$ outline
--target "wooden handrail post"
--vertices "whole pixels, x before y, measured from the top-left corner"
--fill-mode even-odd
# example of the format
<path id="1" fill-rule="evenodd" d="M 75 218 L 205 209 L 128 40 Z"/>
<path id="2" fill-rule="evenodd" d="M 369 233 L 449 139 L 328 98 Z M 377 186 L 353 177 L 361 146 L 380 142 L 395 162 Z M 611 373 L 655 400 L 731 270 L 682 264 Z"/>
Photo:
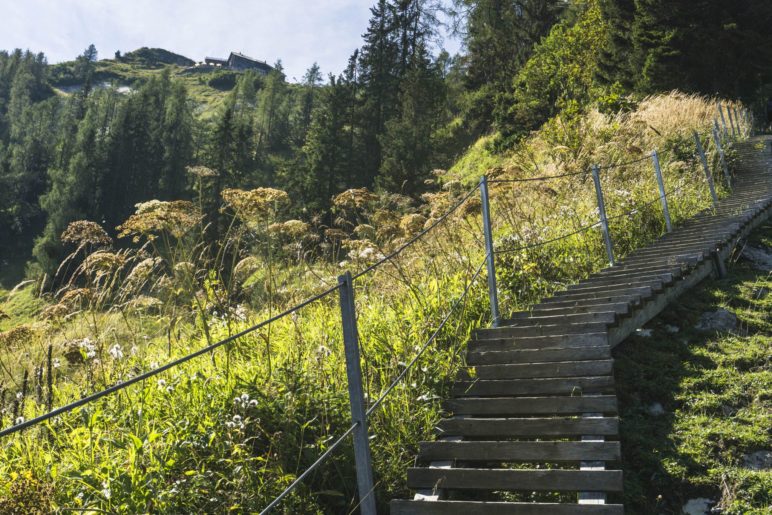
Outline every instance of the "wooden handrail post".
<path id="1" fill-rule="evenodd" d="M 731 177 L 729 173 L 728 166 L 726 161 L 726 157 L 720 140 L 720 136 L 717 127 L 714 127 L 712 133 L 715 145 L 718 151 L 724 177 L 727 187 L 731 190 L 732 188 Z"/>

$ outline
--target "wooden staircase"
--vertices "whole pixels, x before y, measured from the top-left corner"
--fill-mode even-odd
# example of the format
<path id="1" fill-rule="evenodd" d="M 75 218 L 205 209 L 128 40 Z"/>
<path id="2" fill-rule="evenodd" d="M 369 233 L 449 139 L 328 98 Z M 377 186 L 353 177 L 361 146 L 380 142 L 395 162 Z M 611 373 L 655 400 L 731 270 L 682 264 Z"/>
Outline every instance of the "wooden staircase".
<path id="1" fill-rule="evenodd" d="M 712 273 L 721 273 L 724 263 L 738 241 L 772 212 L 772 138 L 756 138 L 735 146 L 742 162 L 732 195 L 720 202 L 716 210 L 702 214 L 649 246 L 632 253 L 624 261 L 562 291 L 534 306 L 530 312 L 516 313 L 499 328 L 479 329 L 467 349 L 467 368 L 453 386 L 453 398 L 444 403 L 449 416 L 438 423 L 438 441 L 421 443 L 415 466 L 407 471 L 408 487 L 416 491 L 415 499 L 391 501 L 392 515 L 516 515 L 623 514 L 622 504 L 606 504 L 606 494 L 621 494 L 624 479 L 619 469 L 620 447 L 611 349 L 666 307 L 668 303 Z M 514 502 L 511 492 L 521 493 L 529 502 Z"/>

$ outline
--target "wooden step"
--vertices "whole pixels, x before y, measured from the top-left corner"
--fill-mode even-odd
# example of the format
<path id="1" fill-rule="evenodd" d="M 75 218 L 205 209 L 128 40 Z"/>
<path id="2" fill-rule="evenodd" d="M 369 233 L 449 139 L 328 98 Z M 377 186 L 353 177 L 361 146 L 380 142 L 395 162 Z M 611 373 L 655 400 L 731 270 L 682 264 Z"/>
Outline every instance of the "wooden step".
<path id="1" fill-rule="evenodd" d="M 528 349 L 536 349 L 599 346 L 600 345 L 607 345 L 608 339 L 606 331 L 597 333 L 566 335 L 554 335 L 523 337 L 482 337 L 478 334 L 477 339 L 469 342 L 467 346 L 469 350 L 478 351 Z"/>
<path id="2" fill-rule="evenodd" d="M 570 313 L 550 315 L 535 315 L 530 312 L 517 313 L 509 319 L 501 320 L 501 326 L 515 325 L 521 323 L 535 323 L 547 325 L 577 324 L 584 323 L 599 323 L 610 324 L 615 322 L 618 313 L 611 311 L 595 311 L 584 313 Z"/>
<path id="3" fill-rule="evenodd" d="M 483 379 L 468 381 L 456 381 L 453 386 L 452 392 L 455 397 L 487 396 L 485 397 L 501 396 L 577 395 L 591 393 L 604 393 L 612 390 L 614 385 L 612 375 L 602 376 L 559 378 L 520 379 L 493 380 Z"/>
<path id="4" fill-rule="evenodd" d="M 466 358 L 467 365 L 476 365 L 517 364 L 530 363 L 543 363 L 567 361 L 578 361 L 602 359 L 607 359 L 611 357 L 610 348 L 606 345 L 600 346 L 573 347 L 554 349 L 531 349 L 495 351 L 468 351 Z"/>
<path id="5" fill-rule="evenodd" d="M 624 515 L 623 505 L 613 504 L 600 505 L 578 504 L 499 502 L 463 501 L 431 501 L 409 500 L 392 500 L 390 504 L 390 515 L 532 515 Z"/>
<path id="6" fill-rule="evenodd" d="M 599 395 L 597 396 L 578 396 L 574 397 L 560 396 L 555 397 L 475 398 L 465 398 L 446 401 L 443 405 L 445 410 L 457 415 L 510 417 L 516 415 L 571 415 L 587 413 L 617 414 L 617 398 L 613 395 Z"/>
<path id="7" fill-rule="evenodd" d="M 649 288 L 655 291 L 661 291 L 667 285 L 673 282 L 672 280 L 664 280 L 659 278 L 628 282 L 614 282 L 611 284 L 596 284 L 588 281 L 569 286 L 564 292 L 568 294 L 587 294 L 592 293 L 605 294 L 609 291 L 621 290 L 639 288 Z"/>
<path id="8" fill-rule="evenodd" d="M 668 284 L 677 279 L 676 274 L 668 273 L 649 273 L 651 274 L 631 275 L 616 275 L 591 278 L 585 281 L 568 286 L 566 291 L 574 291 L 591 287 L 598 288 L 623 284 L 654 284 L 659 283 Z"/>
<path id="9" fill-rule="evenodd" d="M 598 471 L 563 470 L 519 470 L 497 469 L 470 469 L 408 468 L 408 487 L 415 489 L 424 488 L 512 491 L 581 491 L 618 492 L 622 490 L 622 472 L 618 470 Z"/>
<path id="10" fill-rule="evenodd" d="M 473 368 L 477 379 L 516 379 L 539 378 L 553 378 L 612 375 L 613 367 L 613 359 L 605 360 L 571 361 L 545 363 L 534 362 L 523 364 L 478 365 Z"/>
<path id="11" fill-rule="evenodd" d="M 420 442 L 419 447 L 419 459 L 426 462 L 445 460 L 454 460 L 468 462 L 531 462 L 554 463 L 586 461 L 620 461 L 620 442 L 556 442 L 550 441 L 528 442 L 506 441 L 438 441 L 436 442 Z"/>
<path id="12" fill-rule="evenodd" d="M 494 328 L 478 329 L 475 333 L 481 338 L 504 338 L 557 335 L 567 335 L 593 333 L 599 333 L 604 332 L 609 324 L 600 322 L 582 323 L 572 323 L 545 325 L 541 324 L 537 321 L 532 322 L 528 319 L 517 321 L 511 325 Z"/>
<path id="13" fill-rule="evenodd" d="M 654 289 L 650 286 L 633 286 L 621 285 L 621 286 L 607 289 L 603 291 L 578 292 L 568 291 L 559 292 L 549 299 L 543 299 L 541 305 L 554 304 L 558 304 L 568 302 L 587 301 L 593 301 L 614 302 L 621 298 L 626 298 L 635 301 L 654 295 Z"/>
<path id="14" fill-rule="evenodd" d="M 556 437 L 578 437 L 582 435 L 616 436 L 618 432 L 618 419 L 614 417 L 584 418 L 548 417 L 540 418 L 475 418 L 477 417 L 442 419 L 437 426 L 437 430 L 444 436 L 478 437 L 483 438 L 500 438 L 531 437 L 535 438 Z"/>

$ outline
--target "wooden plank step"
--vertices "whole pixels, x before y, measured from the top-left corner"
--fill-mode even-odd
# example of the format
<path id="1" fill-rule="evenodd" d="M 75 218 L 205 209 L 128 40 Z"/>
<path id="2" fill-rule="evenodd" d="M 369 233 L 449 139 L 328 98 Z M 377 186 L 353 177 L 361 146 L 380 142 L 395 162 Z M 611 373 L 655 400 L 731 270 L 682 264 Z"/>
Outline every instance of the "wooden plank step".
<path id="1" fill-rule="evenodd" d="M 444 436 L 478 437 L 485 438 L 504 438 L 527 437 L 541 438 L 550 437 L 577 437 L 583 435 L 618 436 L 618 417 L 580 418 L 551 417 L 537 418 L 495 418 L 481 417 L 479 418 L 450 418 L 441 420 L 436 427 L 437 431 Z"/>
<path id="2" fill-rule="evenodd" d="M 549 441 L 529 442 L 507 441 L 469 441 L 447 442 L 437 442 L 419 442 L 419 459 L 426 462 L 444 460 L 452 460 L 478 462 L 531 462 L 554 463 L 586 461 L 620 461 L 620 442 L 559 442 Z"/>
<path id="3" fill-rule="evenodd" d="M 550 315 L 535 315 L 530 312 L 525 312 L 501 321 L 502 326 L 516 325 L 522 323 L 535 323 L 549 325 L 576 324 L 581 323 L 601 323 L 610 324 L 615 322 L 618 313 L 611 311 L 596 311 L 585 313 L 570 313 Z"/>
<path id="4" fill-rule="evenodd" d="M 574 291 L 591 287 L 601 287 L 609 285 L 628 284 L 644 284 L 661 282 L 668 285 L 682 275 L 674 273 L 653 273 L 637 275 L 616 275 L 597 277 L 591 278 L 581 282 L 567 286 L 567 291 Z"/>
<path id="5" fill-rule="evenodd" d="M 600 360 L 570 361 L 544 363 L 534 362 L 522 364 L 479 365 L 474 367 L 477 379 L 511 379 L 579 377 L 611 375 L 613 370 L 613 359 Z"/>
<path id="6" fill-rule="evenodd" d="M 612 313 L 618 316 L 626 315 L 630 311 L 631 303 L 621 302 L 617 303 L 578 305 L 567 307 L 555 307 L 557 308 L 543 307 L 540 304 L 534 305 L 531 311 L 518 312 L 513 314 L 513 318 L 517 317 L 524 318 L 528 316 L 542 317 L 572 315 L 577 315 L 599 313 Z"/>
<path id="7" fill-rule="evenodd" d="M 611 358 L 610 348 L 606 345 L 599 346 L 551 349 L 494 350 L 490 351 L 468 351 L 466 358 L 467 365 L 476 365 L 519 364 L 526 363 L 545 363 L 567 361 L 582 361 Z"/>
<path id="8" fill-rule="evenodd" d="M 533 306 L 533 313 L 542 313 L 559 312 L 555 310 L 562 310 L 574 312 L 586 312 L 596 310 L 605 310 L 626 313 L 633 307 L 640 303 L 640 296 L 634 295 L 629 296 L 622 295 L 618 296 L 613 296 L 606 299 L 590 299 L 578 301 L 567 301 L 548 303 L 542 302 Z"/>
<path id="9" fill-rule="evenodd" d="M 466 501 L 431 501 L 409 500 L 392 500 L 390 504 L 390 515 L 536 515 L 624 515 L 623 506 L 618 504 L 594 505 L 547 503 L 530 503 Z"/>
<path id="10" fill-rule="evenodd" d="M 554 378 L 524 379 L 516 379 L 494 380 L 482 379 L 470 381 L 455 381 L 452 391 L 454 397 L 491 396 L 529 396 L 552 395 L 575 395 L 591 393 L 603 393 L 613 389 L 614 384 L 612 376 L 594 376 L 590 377 Z"/>
<path id="11" fill-rule="evenodd" d="M 580 347 L 606 345 L 608 343 L 607 332 L 603 332 L 583 334 L 567 335 L 556 335 L 509 337 L 481 337 L 478 334 L 476 340 L 471 340 L 468 344 L 468 349 L 476 351 L 531 349 Z"/>
<path id="12" fill-rule="evenodd" d="M 497 469 L 462 469 L 408 468 L 408 487 L 415 489 L 422 488 L 521 491 L 585 491 L 618 492 L 622 490 L 622 471 L 617 470 L 601 471 L 557 470 L 519 470 Z"/>
<path id="13" fill-rule="evenodd" d="M 640 286 L 633 286 L 622 285 L 613 287 L 603 288 L 598 290 L 582 292 L 583 291 L 565 291 L 556 293 L 550 298 L 542 300 L 541 304 L 558 304 L 564 302 L 572 302 L 588 300 L 595 301 L 602 299 L 627 298 L 638 300 L 648 298 L 654 295 L 656 291 L 651 285 Z"/>
<path id="14" fill-rule="evenodd" d="M 443 407 L 448 411 L 456 415 L 489 416 L 536 415 L 570 415 L 586 413 L 593 413 L 616 414 L 618 409 L 616 395 L 599 395 L 597 396 L 584 396 L 568 397 L 564 396 L 552 397 L 483 398 L 467 398 L 450 400 L 443 403 Z"/>
<path id="15" fill-rule="evenodd" d="M 625 281 L 615 282 L 615 281 L 610 284 L 595 284 L 591 282 L 584 282 L 571 285 L 564 291 L 569 294 L 581 294 L 596 293 L 604 294 L 610 290 L 614 291 L 619 289 L 647 287 L 655 291 L 660 291 L 665 288 L 668 284 L 672 283 L 672 277 L 668 277 L 666 281 L 665 278 L 650 278 L 629 282 Z"/>
<path id="16" fill-rule="evenodd" d="M 605 332 L 608 325 L 607 323 L 598 322 L 574 323 L 543 325 L 536 322 L 531 323 L 529 319 L 516 321 L 516 325 L 511 325 L 494 328 L 479 329 L 474 333 L 483 338 L 504 338 L 553 335 L 567 335 Z"/>

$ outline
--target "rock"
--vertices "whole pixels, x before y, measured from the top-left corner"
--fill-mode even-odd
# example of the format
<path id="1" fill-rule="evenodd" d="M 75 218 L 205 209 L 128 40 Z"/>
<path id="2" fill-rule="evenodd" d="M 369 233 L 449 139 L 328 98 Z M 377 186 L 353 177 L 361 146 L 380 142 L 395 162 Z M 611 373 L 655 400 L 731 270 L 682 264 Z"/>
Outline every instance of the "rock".
<path id="1" fill-rule="evenodd" d="M 725 309 L 721 308 L 713 312 L 709 312 L 703 313 L 695 329 L 706 331 L 725 331 L 730 332 L 736 329 L 738 321 L 735 314 Z"/>
<path id="2" fill-rule="evenodd" d="M 653 330 L 649 329 L 638 328 L 636 331 L 636 335 L 640 337 L 644 337 L 647 338 L 652 336 L 652 331 Z"/>
<path id="3" fill-rule="evenodd" d="M 648 414 L 655 417 L 660 416 L 665 414 L 664 408 L 661 403 L 657 402 L 650 404 L 646 409 Z"/>
<path id="4" fill-rule="evenodd" d="M 753 266 L 755 268 L 762 271 L 772 271 L 772 253 L 769 249 L 753 247 L 746 245 L 742 252 L 742 256 L 749 261 Z"/>
<path id="5" fill-rule="evenodd" d="M 772 450 L 762 450 L 743 455 L 743 465 L 747 468 L 754 470 L 767 470 L 772 469 Z"/>
<path id="6" fill-rule="evenodd" d="M 682 508 L 682 512 L 687 515 L 705 515 L 710 513 L 710 509 L 714 502 L 712 500 L 704 498 L 696 498 L 688 501 Z"/>
<path id="7" fill-rule="evenodd" d="M 679 332 L 680 328 L 676 326 L 667 324 L 664 327 L 665 331 L 670 334 L 675 334 Z"/>

